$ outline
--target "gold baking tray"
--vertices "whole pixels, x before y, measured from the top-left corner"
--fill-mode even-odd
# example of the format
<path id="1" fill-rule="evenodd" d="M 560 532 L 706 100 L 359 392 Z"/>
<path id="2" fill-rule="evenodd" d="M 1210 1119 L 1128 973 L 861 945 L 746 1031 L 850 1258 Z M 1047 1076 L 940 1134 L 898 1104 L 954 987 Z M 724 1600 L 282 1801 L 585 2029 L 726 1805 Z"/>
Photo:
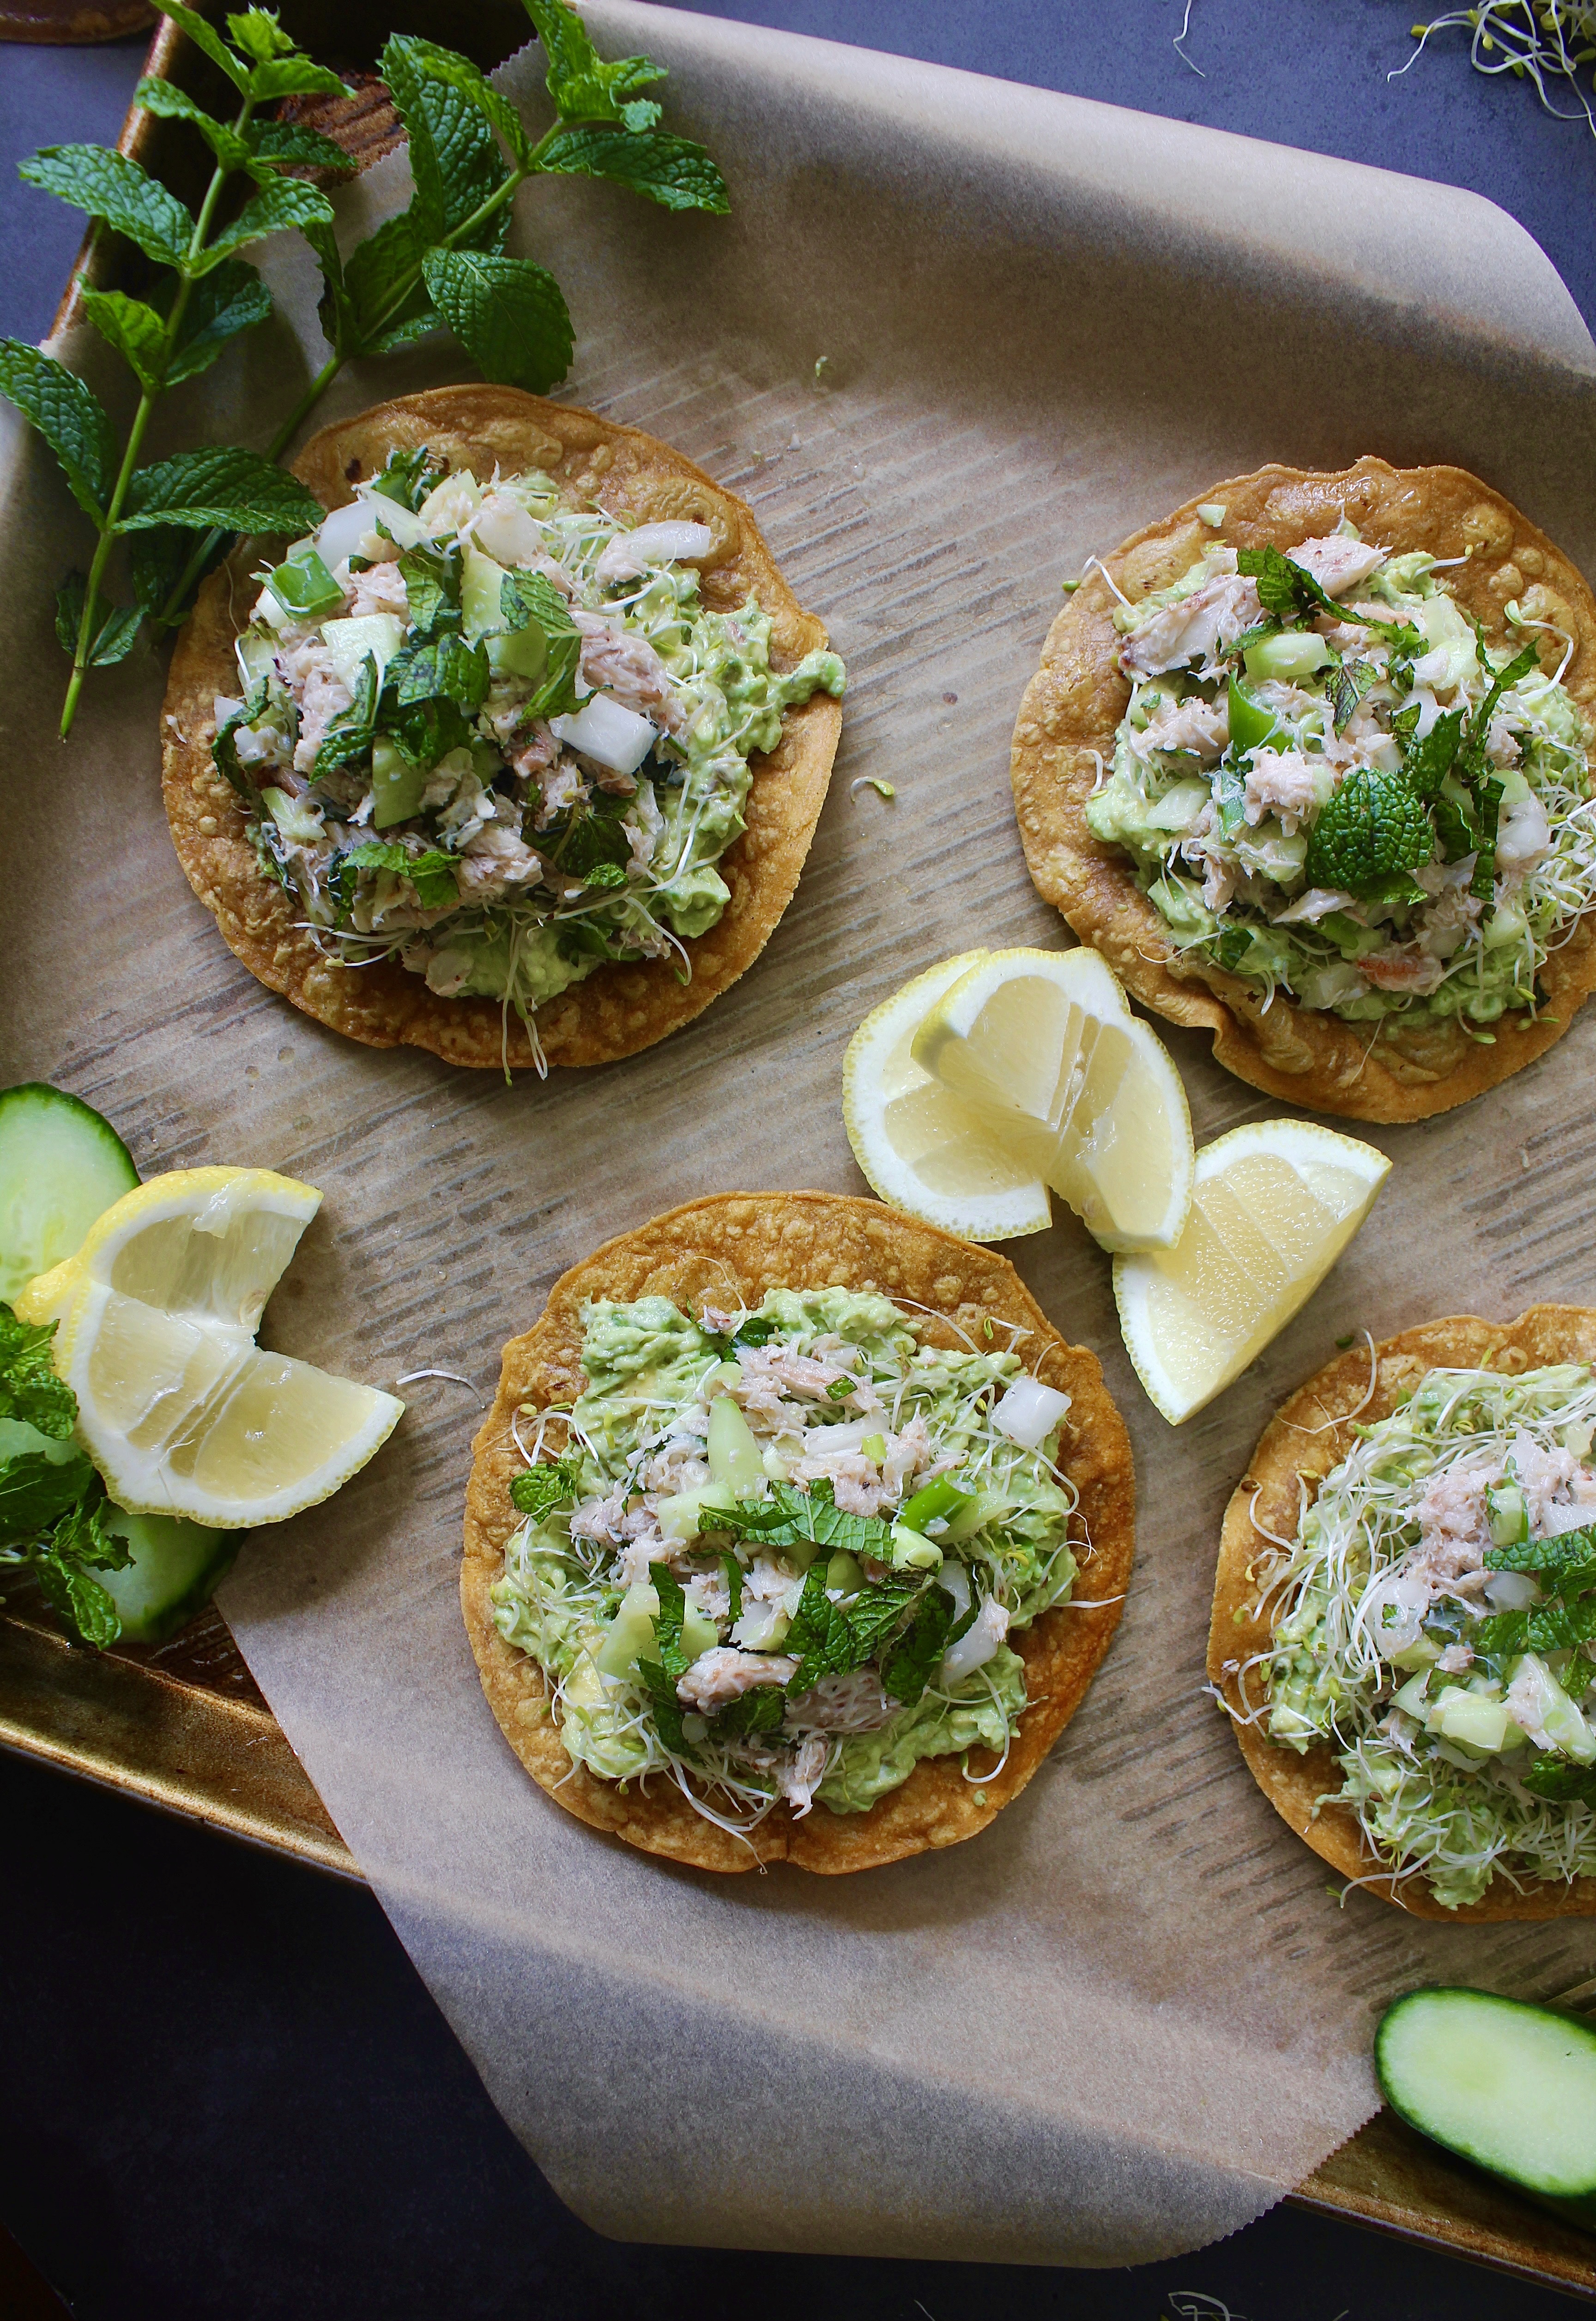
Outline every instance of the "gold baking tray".
<path id="1" fill-rule="evenodd" d="M 0 1745 L 339 1876 L 358 1879 L 361 1873 L 256 1685 L 224 1621 L 213 1607 L 166 1646 L 95 1652 L 68 1644 L 41 1598 L 17 1588 L 0 1612 Z M 1290 2196 L 1295 2205 L 1596 2302 L 1596 2238 L 1541 2212 L 1410 2132 L 1382 2111 Z M 326 14 L 308 0 L 287 0 L 279 14 L 295 39 L 359 81 L 357 96 L 319 105 L 309 117 L 362 168 L 399 141 L 398 127 L 372 68 L 389 32 L 415 32 L 466 50 L 488 68 L 524 41 L 528 24 L 517 0 L 476 0 L 468 14 L 433 0 L 345 0 L 333 45 L 322 37 Z M 136 109 L 125 123 L 120 148 L 188 198 L 198 198 L 196 146 L 176 123 Z M 90 229 L 61 304 L 57 329 L 75 321 L 81 286 L 138 287 L 139 255 Z M 161 20 L 146 68 L 212 103 L 224 97 L 219 76 L 169 20 Z M 227 0 L 194 0 L 206 14 L 220 20 Z"/>

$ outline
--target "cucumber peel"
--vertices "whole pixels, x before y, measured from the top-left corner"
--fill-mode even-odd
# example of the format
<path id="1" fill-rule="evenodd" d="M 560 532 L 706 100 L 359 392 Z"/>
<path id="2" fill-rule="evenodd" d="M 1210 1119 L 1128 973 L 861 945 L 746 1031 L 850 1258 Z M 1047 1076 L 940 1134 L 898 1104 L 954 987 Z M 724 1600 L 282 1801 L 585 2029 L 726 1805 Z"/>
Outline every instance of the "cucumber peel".
<path id="1" fill-rule="evenodd" d="M 107 1121 L 78 1098 L 42 1084 L 28 1083 L 0 1091 L 0 1300 L 11 1304 L 27 1281 L 74 1254 L 92 1224 L 114 1202 L 141 1181 L 131 1154 Z"/>
<path id="2" fill-rule="evenodd" d="M 1579 2016 L 1465 1988 L 1421 1988 L 1399 1998 L 1384 2014 L 1376 2034 L 1374 2058 L 1382 2090 L 1392 2109 L 1419 2133 L 1506 2181 L 1568 2221 L 1596 2231 L 1596 2025 Z"/>

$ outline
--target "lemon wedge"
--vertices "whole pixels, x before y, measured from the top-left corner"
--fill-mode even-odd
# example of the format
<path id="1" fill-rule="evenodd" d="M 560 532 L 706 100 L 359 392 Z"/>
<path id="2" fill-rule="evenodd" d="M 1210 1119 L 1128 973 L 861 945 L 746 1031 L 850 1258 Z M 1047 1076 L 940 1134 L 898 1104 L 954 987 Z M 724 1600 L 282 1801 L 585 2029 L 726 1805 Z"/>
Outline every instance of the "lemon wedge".
<path id="1" fill-rule="evenodd" d="M 1305 1121 L 1282 1120 L 1245 1124 L 1198 1152 L 1190 1220 L 1173 1251 L 1119 1256 L 1114 1265 L 1114 1285 L 1126 1348 L 1151 1399 L 1171 1424 L 1182 1423 L 1235 1380 L 1304 1304 L 1363 1222 L 1391 1167 L 1386 1155 L 1367 1144 Z"/>
<path id="2" fill-rule="evenodd" d="M 18 1316 L 32 1324 L 58 1323 L 51 1356 L 78 1400 L 78 1435 L 117 1504 L 130 1512 L 180 1515 L 215 1528 L 236 1530 L 280 1520 L 330 1496 L 373 1455 L 405 1407 L 396 1397 L 260 1348 L 254 1339 L 265 1305 L 322 1199 L 315 1188 L 266 1170 L 210 1167 L 160 1175 L 126 1193 L 100 1215 L 74 1255 L 28 1284 L 14 1301 Z"/>
<path id="3" fill-rule="evenodd" d="M 980 955 L 930 1004 L 910 1043 L 911 1060 L 965 1106 L 1005 1152 L 1066 1199 L 1102 1245 L 1116 1252 L 1172 1247 L 1180 1237 L 1191 1195 L 1193 1157 L 1189 1106 L 1178 1070 L 1157 1036 L 1131 1015 L 1120 985 L 1098 952 L 1078 947 L 1070 951 L 1010 950 Z"/>
<path id="4" fill-rule="evenodd" d="M 987 954 L 973 951 L 939 963 L 912 979 L 867 1017 L 849 1044 L 844 1071 L 844 1120 L 858 1164 L 878 1196 L 889 1204 L 971 1241 L 998 1241 L 1043 1231 L 1052 1223 L 1046 1184 L 999 1143 L 963 1102 L 913 1060 L 910 1042 L 934 1003 Z"/>

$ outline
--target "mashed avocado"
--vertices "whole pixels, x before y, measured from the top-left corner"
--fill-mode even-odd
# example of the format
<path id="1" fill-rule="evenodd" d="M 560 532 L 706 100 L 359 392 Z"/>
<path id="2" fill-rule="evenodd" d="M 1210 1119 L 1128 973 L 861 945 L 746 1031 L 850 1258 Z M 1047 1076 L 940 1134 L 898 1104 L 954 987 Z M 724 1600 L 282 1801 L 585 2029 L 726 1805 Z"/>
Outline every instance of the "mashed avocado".
<path id="1" fill-rule="evenodd" d="M 1328 1740 L 1345 1778 L 1341 1792 L 1379 1856 L 1401 1875 L 1424 1875 L 1436 1899 L 1450 1909 L 1480 1899 L 1497 1875 L 1558 1880 L 1596 1872 L 1596 1471 L 1591 1461 L 1596 1379 L 1585 1365 L 1555 1365 L 1515 1378 L 1491 1371 L 1433 1370 L 1400 1410 L 1363 1430 L 1358 1446 L 1325 1480 L 1302 1520 L 1288 1568 L 1260 1582 L 1281 1588 L 1271 1645 L 1250 1689 L 1271 1740 L 1300 1752 Z"/>
<path id="2" fill-rule="evenodd" d="M 251 807 L 250 833 L 263 871 L 284 887 L 330 953 L 351 964 L 390 957 L 442 997 L 493 997 L 530 1022 L 535 1008 L 607 961 L 667 957 L 718 923 L 731 895 L 715 864 L 743 831 L 752 754 L 777 747 L 786 710 L 846 682 L 836 655 L 814 651 L 788 673 L 771 666 L 770 616 L 753 597 L 733 610 L 707 609 L 689 560 L 696 524 L 625 528 L 600 509 L 571 510 L 539 471 L 479 481 L 466 469 L 446 472 L 423 450 L 401 458 L 270 572 L 238 648 L 242 698 L 217 702 L 216 762 Z"/>
<path id="3" fill-rule="evenodd" d="M 584 1390 L 569 1416 L 543 1421 L 542 1450 L 515 1488 L 527 1519 L 509 1542 L 493 1599 L 498 1633 L 546 1671 L 566 1751 L 601 1779 L 670 1775 L 712 1816 L 747 1828 L 783 1801 L 795 1811 L 864 1812 L 927 1757 L 1005 1751 L 1026 1699 L 1024 1663 L 1006 1640 L 1069 1596 L 1077 1568 L 1066 1537 L 1076 1495 L 1052 1470 L 1056 1438 L 1030 1452 L 1003 1433 L 999 1405 L 1021 1367 L 1016 1356 L 927 1346 L 918 1324 L 882 1295 L 833 1288 L 771 1290 L 757 1309 L 691 1315 L 662 1296 L 592 1305 L 585 1314 Z"/>
<path id="4" fill-rule="evenodd" d="M 1455 600 L 1428 555 L 1388 556 L 1348 524 L 1287 552 L 1210 546 L 1176 583 L 1117 612 L 1132 697 L 1086 820 L 1097 839 L 1123 849 L 1178 945 L 1222 969 L 1354 1022 L 1401 1015 L 1486 1025 L 1508 1011 L 1537 1008 L 1537 976 L 1551 948 L 1596 898 L 1596 818 L 1588 766 L 1592 731 L 1569 693 L 1542 668 L 1539 643 L 1559 644 L 1534 591 L 1505 606 L 1519 649 L 1491 649 Z"/>

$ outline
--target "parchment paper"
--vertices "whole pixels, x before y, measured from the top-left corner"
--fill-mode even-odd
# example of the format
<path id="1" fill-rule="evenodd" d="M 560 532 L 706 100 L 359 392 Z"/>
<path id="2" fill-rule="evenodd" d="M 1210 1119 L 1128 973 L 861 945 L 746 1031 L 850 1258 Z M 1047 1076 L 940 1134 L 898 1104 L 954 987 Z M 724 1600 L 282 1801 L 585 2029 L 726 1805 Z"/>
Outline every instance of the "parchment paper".
<path id="1" fill-rule="evenodd" d="M 1596 351 L 1547 260 L 1505 215 L 1472 196 L 1017 87 L 641 5 L 606 0 L 589 14 L 607 54 L 644 48 L 670 65 L 670 122 L 712 144 L 734 187 L 732 220 L 673 219 L 575 180 L 525 196 L 519 244 L 558 269 L 579 330 L 570 397 L 655 429 L 750 498 L 799 594 L 826 618 L 853 676 L 838 776 L 799 894 L 758 967 L 687 1032 L 618 1068 L 515 1085 L 341 1042 L 257 987 L 234 962 L 175 864 L 158 801 L 154 663 L 94 682 L 70 751 L 51 738 L 62 680 L 48 599 L 84 530 L 43 460 L 10 421 L 5 540 L 8 1077 L 57 1079 L 109 1113 L 145 1170 L 223 1159 L 285 1168 L 325 1188 L 327 1202 L 268 1319 L 274 1343 L 375 1382 L 425 1364 L 466 1370 L 489 1393 L 502 1341 L 530 1324 L 557 1271 L 607 1234 L 705 1190 L 807 1185 L 860 1190 L 838 1114 L 842 1051 L 863 1013 L 917 968 L 968 943 L 1058 942 L 1064 930 L 1028 887 L 1008 804 L 1008 730 L 1066 575 L 1208 482 L 1268 459 L 1337 466 L 1363 451 L 1474 467 L 1596 569 Z M 520 1771 L 482 1702 L 455 1604 L 462 1492 L 477 1406 L 459 1387 L 425 1382 L 378 1462 L 329 1506 L 251 1543 L 223 1600 L 256 1677 L 500 2108 L 565 2198 L 599 2230 L 631 2238 L 1108 2265 L 1172 2254 L 1238 2227 L 1299 2180 L 1373 2109 L 1373 2016 L 1396 1989 L 1434 1978 L 1550 1995 L 1596 1966 L 1590 1927 L 1434 1928 L 1356 1893 L 1343 1904 L 1257 1792 L 1200 1682 L 1219 1511 L 1270 1412 L 1348 1330 L 1386 1333 L 1448 1308 L 1508 1315 L 1536 1297 L 1596 1300 L 1586 1215 L 1596 1010 L 1542 1062 L 1459 1115 L 1373 1135 L 1398 1162 L 1373 1220 L 1303 1315 L 1219 1403 L 1176 1434 L 1144 1401 L 1117 1342 L 1107 1261 L 1070 1219 L 1010 1251 L 1060 1328 L 1099 1350 L 1135 1439 L 1142 1515 L 1137 1570 L 1118 1641 L 1053 1762 L 978 1842 L 853 1879 L 699 1876 L 629 1852 L 559 1813 Z M 267 259 L 290 320 L 167 416 L 168 441 L 266 433 L 319 354 L 304 254 L 289 245 Z M 1272 1107 L 1212 1066 L 1202 1040 L 1172 1033 L 1201 1140 Z M 461 372 L 434 350 L 344 378 L 325 415 Z M 351 228 L 406 194 L 400 159 L 340 197 Z M 895 804 L 847 787 L 864 769 L 898 784 Z M 506 70 L 539 112 L 535 59 Z"/>

